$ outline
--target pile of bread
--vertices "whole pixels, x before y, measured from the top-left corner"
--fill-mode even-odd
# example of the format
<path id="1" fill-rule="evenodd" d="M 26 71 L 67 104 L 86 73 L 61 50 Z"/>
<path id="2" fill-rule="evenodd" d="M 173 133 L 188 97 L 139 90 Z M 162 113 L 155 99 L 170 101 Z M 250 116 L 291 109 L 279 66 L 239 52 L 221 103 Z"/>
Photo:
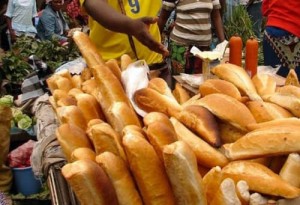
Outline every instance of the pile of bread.
<path id="1" fill-rule="evenodd" d="M 199 88 L 199 94 L 190 97 L 189 93 L 178 84 L 172 92 L 162 78 L 152 78 L 147 87 L 137 90 L 134 95 L 134 102 L 147 113 L 144 117 L 138 116 L 125 93 L 121 78 L 121 71 L 127 67 L 131 60 L 126 54 L 122 57 L 120 67 L 115 59 L 104 62 L 87 35 L 76 31 L 73 37 L 87 63 L 88 67 L 79 75 L 72 75 L 66 70 L 56 73 L 46 81 L 52 93 L 50 100 L 60 122 L 56 134 L 68 162 L 62 169 L 62 174 L 70 185 L 82 205 L 100 205 L 177 204 L 181 205 L 206 204 L 218 205 L 259 204 L 299 204 L 300 188 L 300 119 L 300 88 L 292 85 L 277 87 L 275 80 L 269 75 L 257 75 L 251 79 L 243 68 L 229 64 L 221 64 L 213 68 L 211 72 L 219 78 L 206 80 Z"/>

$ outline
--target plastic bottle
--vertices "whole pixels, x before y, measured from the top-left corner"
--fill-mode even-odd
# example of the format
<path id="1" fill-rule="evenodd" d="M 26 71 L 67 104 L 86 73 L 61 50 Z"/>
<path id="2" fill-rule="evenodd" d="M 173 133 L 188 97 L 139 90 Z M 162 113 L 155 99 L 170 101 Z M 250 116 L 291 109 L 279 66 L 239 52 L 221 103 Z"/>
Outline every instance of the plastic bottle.
<path id="1" fill-rule="evenodd" d="M 236 34 L 230 38 L 229 43 L 229 63 L 236 64 L 234 65 L 242 66 L 242 53 L 243 43 L 241 37 Z"/>
<path id="2" fill-rule="evenodd" d="M 252 77 L 257 73 L 258 59 L 258 46 L 259 48 L 258 41 L 253 37 L 249 37 L 251 38 L 246 41 L 246 45 L 245 62 L 245 68 L 248 73 L 249 73 L 250 77 Z"/>

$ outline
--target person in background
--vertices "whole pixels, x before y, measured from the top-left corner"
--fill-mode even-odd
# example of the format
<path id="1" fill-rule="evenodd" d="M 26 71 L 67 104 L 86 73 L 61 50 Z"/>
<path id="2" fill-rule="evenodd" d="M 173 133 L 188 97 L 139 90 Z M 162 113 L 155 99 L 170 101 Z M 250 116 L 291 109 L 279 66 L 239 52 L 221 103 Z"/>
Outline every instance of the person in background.
<path id="1" fill-rule="evenodd" d="M 247 0 L 244 5 L 245 5 L 250 18 L 253 24 L 253 30 L 257 38 L 259 39 L 261 38 L 262 22 L 263 18 L 261 9 L 262 5 L 262 0 Z"/>
<path id="2" fill-rule="evenodd" d="M 172 70 L 172 75 L 177 75 L 181 73 L 186 73 L 191 74 L 198 73 L 202 73 L 202 62 L 200 58 L 194 56 L 190 53 L 190 49 L 194 46 L 198 47 L 202 51 L 206 51 L 210 50 L 210 46 L 212 39 L 212 24 L 214 25 L 216 33 L 220 43 L 225 40 L 222 21 L 219 9 L 221 8 L 219 0 L 209 0 L 211 1 L 195 0 L 190 1 L 182 0 L 177 1 L 173 0 L 163 0 L 163 5 L 158 23 L 161 30 L 161 32 L 171 12 L 175 10 L 176 14 L 176 18 L 174 27 L 170 35 L 170 43 L 169 47 Z"/>
<path id="3" fill-rule="evenodd" d="M 19 36 L 24 35 L 32 37 L 36 36 L 37 31 L 34 25 L 34 19 L 37 15 L 36 2 L 36 0 L 9 0 L 8 3 L 7 9 L 5 14 L 7 23 L 8 31 L 8 38 L 10 46 L 14 43 Z"/>
<path id="4" fill-rule="evenodd" d="M 281 65 L 277 73 L 278 74 L 285 77 L 289 74 L 289 69 L 293 68 L 296 72 L 299 80 L 300 78 L 300 14 L 299 16 L 300 1 L 290 0 L 263 0 L 262 9 L 262 13 L 267 19 L 263 40 L 263 44 L 264 64 L 274 67 L 278 65 Z"/>
<path id="5" fill-rule="evenodd" d="M 61 44 L 63 44 L 67 43 L 68 39 L 67 35 L 69 30 L 69 27 L 63 15 L 62 10 L 66 5 L 69 2 L 62 0 L 46 0 L 46 4 L 47 4 L 40 17 L 37 25 L 38 37 L 42 40 L 50 40 L 54 38 L 58 39 L 59 40 Z"/>
<path id="6" fill-rule="evenodd" d="M 71 19 L 74 25 L 73 27 L 83 26 L 87 25 L 88 21 L 88 16 L 84 14 L 83 13 L 80 8 L 80 5 L 78 0 L 71 0 L 71 2 L 67 5 L 66 10 L 66 12 Z"/>

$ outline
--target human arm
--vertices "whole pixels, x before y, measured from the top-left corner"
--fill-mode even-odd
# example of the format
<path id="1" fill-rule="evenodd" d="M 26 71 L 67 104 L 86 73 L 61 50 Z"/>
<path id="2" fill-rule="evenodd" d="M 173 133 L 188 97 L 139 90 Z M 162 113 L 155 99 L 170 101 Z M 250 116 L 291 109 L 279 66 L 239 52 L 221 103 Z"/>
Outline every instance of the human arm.
<path id="1" fill-rule="evenodd" d="M 168 55 L 168 50 L 164 46 L 164 45 L 154 39 L 149 32 L 149 26 L 157 22 L 158 18 L 150 17 L 145 17 L 137 19 L 132 19 L 127 16 L 120 13 L 115 10 L 110 6 L 108 4 L 105 0 L 85 0 L 83 5 L 87 13 L 95 20 L 104 27 L 115 32 L 123 33 L 134 36 L 139 41 L 150 49 L 156 52 L 164 55 Z"/>
<path id="2" fill-rule="evenodd" d="M 16 35 L 14 29 L 12 27 L 12 18 L 14 9 L 13 2 L 12 0 L 8 1 L 8 3 L 5 15 L 6 19 L 6 21 L 7 25 L 11 40 L 12 43 L 15 42 L 16 38 Z"/>
<path id="3" fill-rule="evenodd" d="M 212 22 L 215 28 L 216 34 L 218 38 L 220 43 L 224 41 L 225 39 L 223 24 L 220 13 L 220 10 L 218 9 L 213 9 L 211 15 Z"/>
<path id="4" fill-rule="evenodd" d="M 159 16 L 158 23 L 159 28 L 161 33 L 162 33 L 165 25 L 172 11 L 167 10 L 163 8 L 162 8 Z"/>

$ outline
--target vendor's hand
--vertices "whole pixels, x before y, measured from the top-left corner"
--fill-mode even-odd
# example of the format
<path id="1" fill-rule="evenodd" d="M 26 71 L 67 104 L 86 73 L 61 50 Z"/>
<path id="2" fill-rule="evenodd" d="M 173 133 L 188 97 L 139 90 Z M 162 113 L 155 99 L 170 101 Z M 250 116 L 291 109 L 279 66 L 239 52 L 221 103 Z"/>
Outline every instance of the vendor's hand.
<path id="1" fill-rule="evenodd" d="M 10 34 L 11 39 L 11 43 L 17 42 L 16 41 L 16 39 L 17 37 L 14 31 L 11 31 Z"/>
<path id="2" fill-rule="evenodd" d="M 136 38 L 143 44 L 149 48 L 151 50 L 161 54 L 164 56 L 168 56 L 169 55 L 169 51 L 167 49 L 162 43 L 158 42 L 153 38 L 149 32 L 149 28 L 151 24 L 153 24 L 157 22 L 158 18 L 148 17 L 144 17 L 139 19 L 134 20 L 134 22 L 132 26 L 132 35 Z"/>

